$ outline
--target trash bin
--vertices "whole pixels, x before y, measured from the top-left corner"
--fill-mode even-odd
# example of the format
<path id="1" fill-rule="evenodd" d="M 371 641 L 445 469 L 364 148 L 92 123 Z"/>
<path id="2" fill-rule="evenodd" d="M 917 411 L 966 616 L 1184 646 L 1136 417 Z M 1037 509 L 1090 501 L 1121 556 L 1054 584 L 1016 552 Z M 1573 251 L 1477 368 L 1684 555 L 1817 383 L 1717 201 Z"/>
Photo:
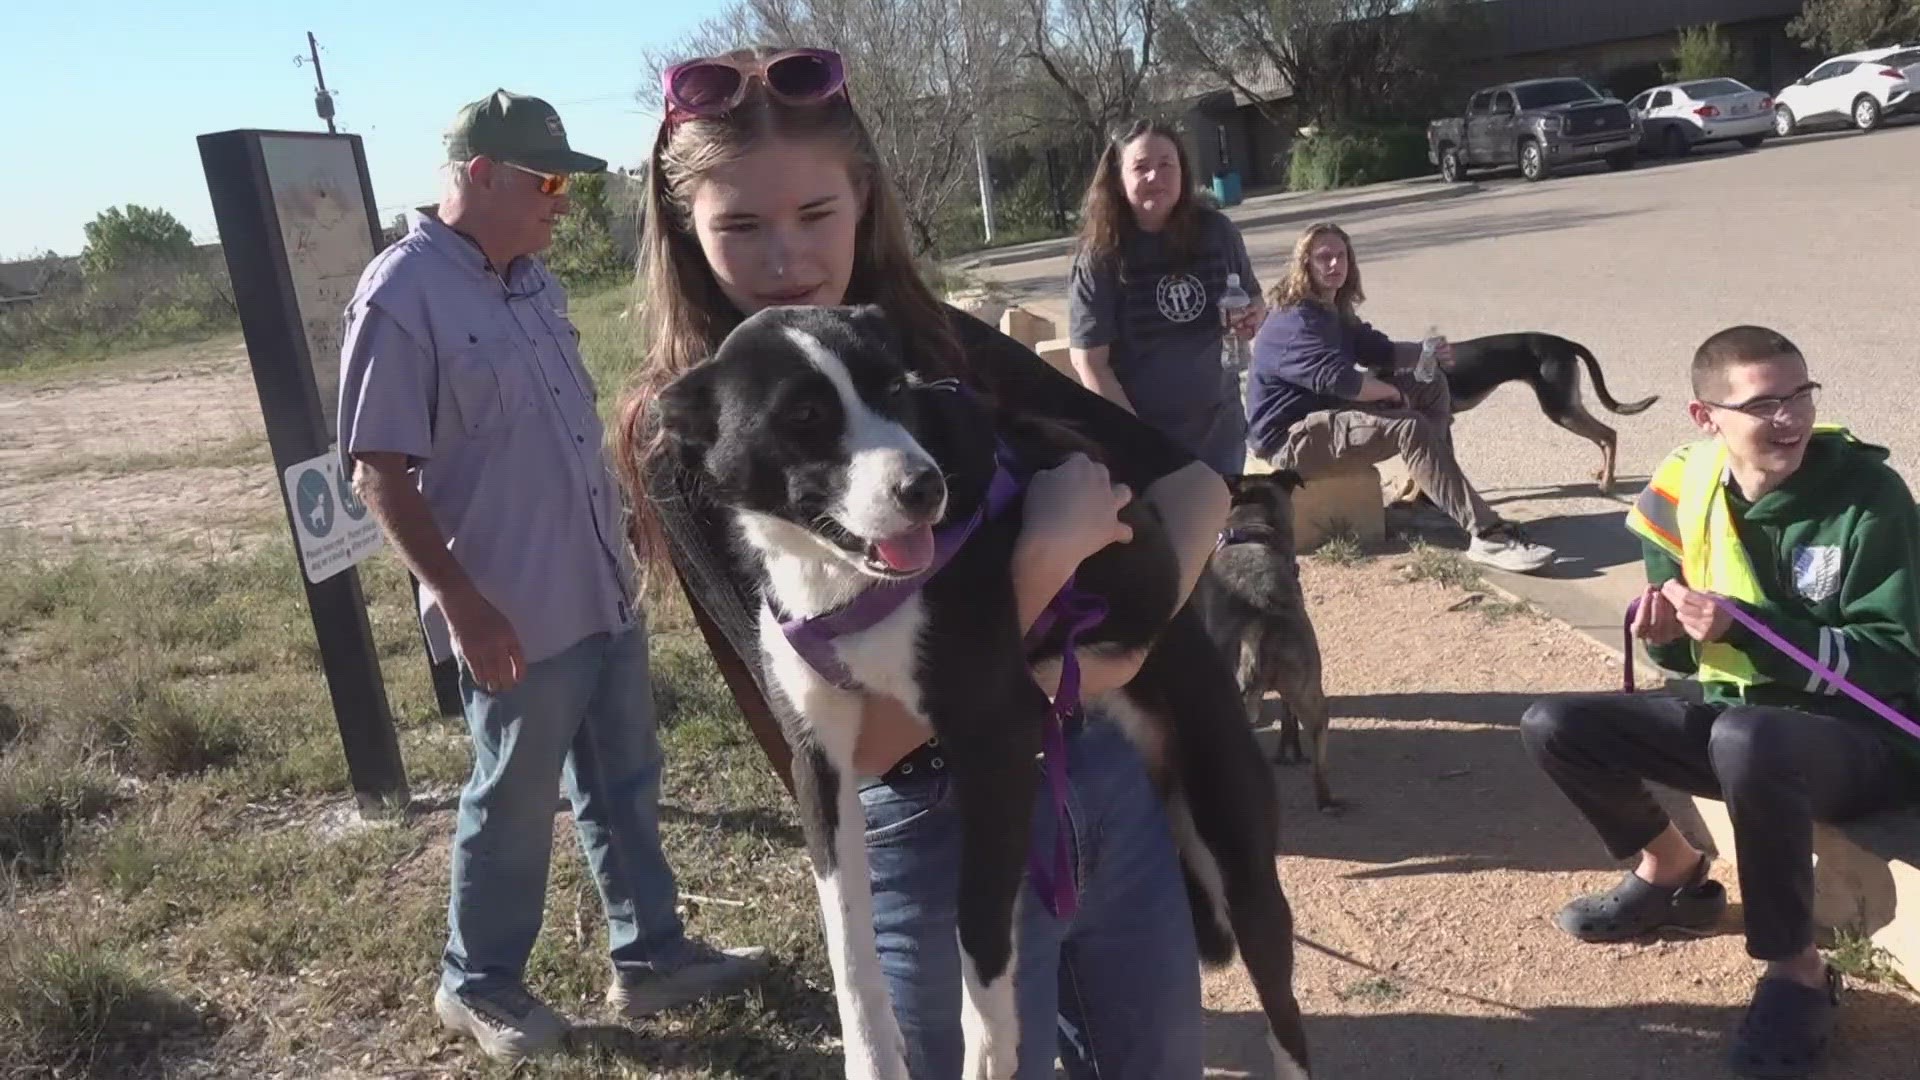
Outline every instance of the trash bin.
<path id="1" fill-rule="evenodd" d="M 1216 202 L 1223 208 L 1237 205 L 1242 201 L 1241 188 L 1241 179 L 1236 171 L 1226 170 L 1215 174 L 1213 178 L 1212 189 Z"/>

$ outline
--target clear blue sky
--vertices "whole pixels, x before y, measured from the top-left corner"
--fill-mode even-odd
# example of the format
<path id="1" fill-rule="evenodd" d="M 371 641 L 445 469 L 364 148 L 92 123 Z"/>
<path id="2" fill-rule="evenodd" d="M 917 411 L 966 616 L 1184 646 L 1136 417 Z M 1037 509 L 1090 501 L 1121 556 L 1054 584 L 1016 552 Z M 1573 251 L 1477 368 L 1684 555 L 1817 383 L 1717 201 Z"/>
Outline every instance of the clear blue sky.
<path id="1" fill-rule="evenodd" d="M 306 31 L 317 34 L 328 87 L 338 91 L 336 121 L 365 140 L 374 192 L 384 221 L 406 206 L 430 201 L 437 192 L 442 133 L 459 106 L 501 87 L 543 97 L 558 107 L 574 147 L 621 165 L 642 161 L 658 114 L 637 101 L 643 49 L 670 44 L 720 7 L 720 0 L 343 0 L 313 5 L 205 0 L 173 16 L 129 0 L 86 0 L 60 5 L 22 0 L 0 20 L 0 139 L 8 165 L 0 171 L 0 261 L 47 250 L 77 255 L 83 243 L 82 226 L 103 208 L 131 202 L 168 209 L 203 241 L 217 240 L 195 139 L 199 134 L 238 128 L 325 130 L 313 108 L 313 68 L 292 61 L 307 51 Z"/>

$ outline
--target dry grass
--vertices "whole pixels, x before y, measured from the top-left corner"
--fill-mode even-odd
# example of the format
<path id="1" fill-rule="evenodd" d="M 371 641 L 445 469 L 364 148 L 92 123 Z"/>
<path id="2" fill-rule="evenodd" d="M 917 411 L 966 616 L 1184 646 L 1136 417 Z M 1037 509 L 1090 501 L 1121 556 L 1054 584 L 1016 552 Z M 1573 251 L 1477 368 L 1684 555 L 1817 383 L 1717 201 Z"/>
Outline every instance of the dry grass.
<path id="1" fill-rule="evenodd" d="M 16 886 L 8 951 L 0 975 L 0 1075 L 108 1075 L 91 1069 L 158 1069 L 194 1061 L 306 1068 L 396 1069 L 450 1053 L 426 1009 L 444 930 L 448 812 L 426 805 L 397 825 L 358 827 L 344 809 L 345 774 L 290 553 L 270 544 L 251 555 L 209 565 L 128 567 L 93 558 L 14 559 L 0 591 L 0 624 L 8 630 L 7 737 L 0 741 L 0 856 Z M 561 814 L 546 926 L 528 973 L 535 990 L 591 1021 L 573 1051 L 533 1075 L 830 1075 L 831 1001 L 811 884 L 785 792 L 771 776 L 682 610 L 664 608 L 653 614 L 656 694 L 671 766 L 662 829 L 684 891 L 747 906 L 690 904 L 689 922 L 703 936 L 771 945 L 783 964 L 758 996 L 681 1012 L 636 1030 L 593 1015 L 606 978 L 600 901 Z M 462 724 L 435 711 L 403 575 L 386 560 L 362 568 L 414 789 L 450 794 L 468 768 Z"/>
<path id="2" fill-rule="evenodd" d="M 1915 989 L 1900 973 L 1890 952 L 1872 941 L 1867 935 L 1856 930 L 1844 930 L 1837 933 L 1826 955 L 1829 964 L 1855 982 L 1887 985 L 1911 992 Z"/>
<path id="3" fill-rule="evenodd" d="M 10 913 L 0 912 L 0 1076 L 121 1077 L 149 1072 L 160 1057 L 164 1040 L 206 1032 L 210 1017 L 162 985 L 150 966 L 124 947 L 110 942 L 105 931 L 63 919 L 31 925 Z"/>
<path id="4" fill-rule="evenodd" d="M 260 538 L 220 557 L 171 551 L 131 562 L 111 551 L 0 549 L 0 899 L 0 1079 L 49 1076 L 390 1074 L 420 1069 L 474 1076 L 823 1077 L 836 1075 L 832 1002 L 809 870 L 788 799 L 741 722 L 683 606 L 657 597 L 650 613 L 656 706 L 670 765 L 663 797 L 663 838 L 683 892 L 742 904 L 686 903 L 690 930 L 713 941 L 769 945 L 777 959 L 774 974 L 754 995 L 669 1014 L 639 1026 L 614 1021 L 599 1003 L 607 975 L 601 904 L 564 811 L 557 815 L 546 923 L 528 967 L 531 987 L 582 1023 L 566 1055 L 516 1072 L 495 1068 L 439 1032 L 428 1006 L 444 941 L 450 802 L 470 767 L 463 720 L 438 715 L 405 575 L 387 554 L 360 567 L 416 807 L 399 822 L 365 826 L 351 813 L 344 765 L 295 560 L 276 514 L 247 524 Z M 635 326 L 617 316 L 628 297 L 619 290 L 574 303 L 605 414 L 639 355 Z M 65 461 L 58 475 L 88 478 L 223 463 L 264 465 L 263 446 L 239 441 L 184 446 L 163 456 Z"/>
<path id="5" fill-rule="evenodd" d="M 1368 554 L 1357 530 L 1348 523 L 1341 521 L 1330 524 L 1319 544 L 1306 554 L 1311 558 L 1335 566 L 1351 566 L 1367 558 Z"/>
<path id="6" fill-rule="evenodd" d="M 1410 546 L 1410 555 L 1403 565 L 1405 576 L 1412 581 L 1429 581 L 1471 592 L 1483 588 L 1483 580 L 1479 571 L 1458 552 L 1417 541 Z"/>
<path id="7" fill-rule="evenodd" d="M 263 435 L 247 434 L 219 442 L 188 443 L 164 452 L 147 452 L 81 457 L 49 462 L 19 471 L 16 475 L 21 482 L 37 482 L 68 477 L 84 480 L 93 477 L 110 477 L 185 468 L 268 465 L 272 462 L 269 447 Z"/>

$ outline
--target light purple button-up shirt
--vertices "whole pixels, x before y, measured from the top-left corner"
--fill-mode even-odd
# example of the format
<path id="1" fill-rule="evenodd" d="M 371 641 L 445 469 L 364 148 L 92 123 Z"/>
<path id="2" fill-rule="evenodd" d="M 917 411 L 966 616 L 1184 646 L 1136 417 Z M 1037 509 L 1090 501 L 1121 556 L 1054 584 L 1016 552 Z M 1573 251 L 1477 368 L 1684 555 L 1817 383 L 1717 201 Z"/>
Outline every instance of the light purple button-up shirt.
<path id="1" fill-rule="evenodd" d="M 502 278 L 476 244 L 430 216 L 412 213 L 409 233 L 370 262 L 346 311 L 338 417 L 342 453 L 401 452 L 418 462 L 418 484 L 452 552 L 482 594 L 511 622 L 529 664 L 552 656 L 594 633 L 624 630 L 636 623 L 634 577 L 625 539 L 622 501 L 605 453 L 595 386 L 581 360 L 563 289 L 537 258 L 517 258 Z M 420 613 L 436 662 L 453 651 L 439 599 L 423 586 Z"/>

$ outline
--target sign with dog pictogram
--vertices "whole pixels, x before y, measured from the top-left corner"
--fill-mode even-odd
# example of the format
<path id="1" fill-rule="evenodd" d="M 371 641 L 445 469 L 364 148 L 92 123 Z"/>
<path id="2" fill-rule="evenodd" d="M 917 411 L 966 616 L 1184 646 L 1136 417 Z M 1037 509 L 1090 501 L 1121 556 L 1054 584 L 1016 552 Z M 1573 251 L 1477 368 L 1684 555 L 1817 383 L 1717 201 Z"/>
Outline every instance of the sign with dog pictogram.
<path id="1" fill-rule="evenodd" d="M 281 131 L 234 130 L 199 136 L 198 144 L 252 371 L 305 582 L 306 596 L 353 790 L 364 813 L 384 814 L 408 805 L 408 786 L 356 563 L 381 546 L 382 537 L 368 509 L 354 497 L 335 450 L 335 416 L 344 307 L 361 272 L 384 243 L 360 137 Z"/>
<path id="2" fill-rule="evenodd" d="M 329 452 L 283 469 L 283 481 L 306 579 L 317 584 L 354 565 L 383 547 L 384 541 L 378 525 L 352 491 L 334 447 Z"/>

